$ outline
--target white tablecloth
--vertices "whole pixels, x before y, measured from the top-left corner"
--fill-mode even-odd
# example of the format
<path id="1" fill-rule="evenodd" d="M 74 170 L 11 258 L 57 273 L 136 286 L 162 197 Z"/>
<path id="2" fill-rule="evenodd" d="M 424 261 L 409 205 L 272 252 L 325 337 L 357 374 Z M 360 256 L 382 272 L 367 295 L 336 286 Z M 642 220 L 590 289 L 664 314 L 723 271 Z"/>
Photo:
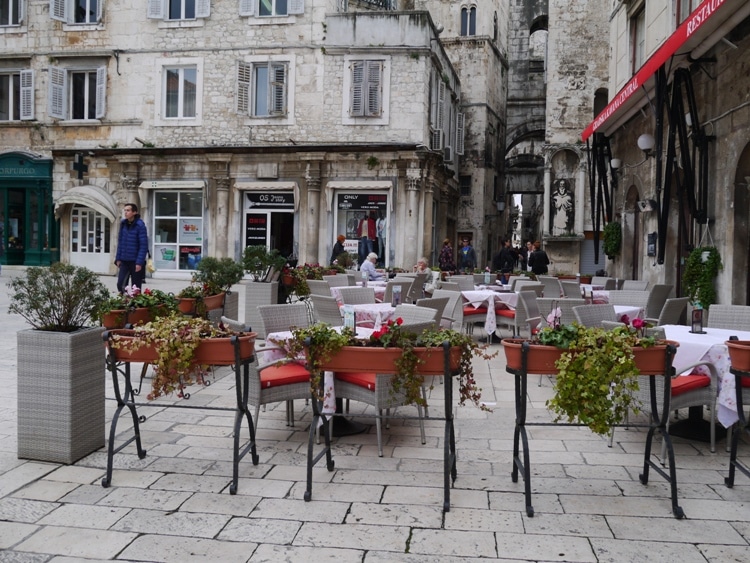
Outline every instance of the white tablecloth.
<path id="1" fill-rule="evenodd" d="M 352 305 L 354 312 L 357 325 L 362 327 L 361 323 L 372 324 L 375 329 L 380 328 L 381 324 L 391 319 L 396 309 L 389 303 L 376 303 L 372 304 L 362 304 Z"/>
<path id="2" fill-rule="evenodd" d="M 508 309 L 515 309 L 517 305 L 518 294 L 514 292 L 499 292 L 489 289 L 484 290 L 462 291 L 461 293 L 465 304 L 472 306 L 475 310 L 486 305 L 487 310 L 484 327 L 488 335 L 494 333 L 497 327 L 496 324 L 495 309 L 501 302 Z"/>
<path id="3" fill-rule="evenodd" d="M 635 306 L 619 305 L 615 305 L 614 307 L 618 320 L 621 320 L 624 315 L 627 315 L 629 322 L 636 318 L 643 318 L 645 313 L 644 308 Z"/>
<path id="4" fill-rule="evenodd" d="M 705 334 L 694 334 L 690 332 L 690 327 L 678 325 L 663 325 L 666 338 L 680 343 L 673 361 L 673 365 L 677 373 L 683 373 L 686 367 L 699 361 L 708 361 L 714 364 L 719 376 L 719 389 L 717 413 L 717 418 L 722 425 L 727 428 L 738 421 L 736 400 L 735 377 L 730 371 L 731 364 L 725 342 L 732 336 L 736 336 L 741 340 L 750 340 L 750 332 L 730 329 L 704 328 Z M 708 372 L 699 368 L 695 371 Z"/>

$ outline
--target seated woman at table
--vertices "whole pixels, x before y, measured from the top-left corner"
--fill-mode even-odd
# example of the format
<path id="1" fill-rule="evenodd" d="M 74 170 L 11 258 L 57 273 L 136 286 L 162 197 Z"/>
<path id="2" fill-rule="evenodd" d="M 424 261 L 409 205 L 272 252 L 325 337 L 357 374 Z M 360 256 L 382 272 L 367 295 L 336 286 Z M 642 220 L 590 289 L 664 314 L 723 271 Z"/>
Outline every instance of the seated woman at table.
<path id="1" fill-rule="evenodd" d="M 431 269 L 429 268 L 427 258 L 422 257 L 418 259 L 417 264 L 413 267 L 413 271 L 417 273 L 431 273 Z"/>
<path id="2" fill-rule="evenodd" d="M 385 279 L 385 275 L 376 271 L 375 266 L 376 262 L 377 264 L 378 257 L 377 253 L 371 252 L 367 256 L 364 262 L 360 267 L 360 272 L 366 272 L 368 277 L 368 281 L 374 281 L 381 280 Z"/>

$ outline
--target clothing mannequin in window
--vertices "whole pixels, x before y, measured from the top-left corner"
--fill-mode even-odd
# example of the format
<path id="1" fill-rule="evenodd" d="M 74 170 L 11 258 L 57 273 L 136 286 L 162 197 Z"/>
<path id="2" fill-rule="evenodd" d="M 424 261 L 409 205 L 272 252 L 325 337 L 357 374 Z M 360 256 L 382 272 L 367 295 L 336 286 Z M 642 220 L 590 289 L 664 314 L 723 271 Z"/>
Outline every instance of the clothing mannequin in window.
<path id="1" fill-rule="evenodd" d="M 359 240 L 358 247 L 358 255 L 360 267 L 364 264 L 368 254 L 373 253 L 374 243 L 377 237 L 376 230 L 376 224 L 374 212 L 370 212 L 369 216 L 365 215 L 360 220 L 357 230 L 357 235 Z"/>
<path id="2" fill-rule="evenodd" d="M 378 247 L 379 261 L 384 267 L 385 263 L 385 251 L 386 245 L 387 223 L 385 218 L 382 212 L 381 212 L 376 224 Z"/>

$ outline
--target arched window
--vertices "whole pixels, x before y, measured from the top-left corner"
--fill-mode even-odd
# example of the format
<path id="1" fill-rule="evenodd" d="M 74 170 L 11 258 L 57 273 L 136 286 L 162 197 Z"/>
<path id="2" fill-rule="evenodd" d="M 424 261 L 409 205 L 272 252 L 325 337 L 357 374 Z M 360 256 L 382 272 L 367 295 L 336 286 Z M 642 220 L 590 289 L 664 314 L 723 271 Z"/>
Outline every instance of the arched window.
<path id="1" fill-rule="evenodd" d="M 461 10 L 461 27 L 460 36 L 472 36 L 476 35 L 476 9 L 475 5 L 470 7 L 463 7 Z"/>

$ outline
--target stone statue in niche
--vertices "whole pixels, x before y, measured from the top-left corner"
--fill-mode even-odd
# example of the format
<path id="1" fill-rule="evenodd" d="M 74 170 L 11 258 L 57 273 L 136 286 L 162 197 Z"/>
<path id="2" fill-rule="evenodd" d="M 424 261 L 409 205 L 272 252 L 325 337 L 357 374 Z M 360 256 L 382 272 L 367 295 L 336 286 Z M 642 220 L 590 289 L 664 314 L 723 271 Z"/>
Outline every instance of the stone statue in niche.
<path id="1" fill-rule="evenodd" d="M 560 236 L 568 234 L 572 234 L 574 222 L 574 211 L 573 198 L 569 181 L 564 179 L 554 181 L 553 188 L 551 211 L 551 232 L 552 236 Z"/>

